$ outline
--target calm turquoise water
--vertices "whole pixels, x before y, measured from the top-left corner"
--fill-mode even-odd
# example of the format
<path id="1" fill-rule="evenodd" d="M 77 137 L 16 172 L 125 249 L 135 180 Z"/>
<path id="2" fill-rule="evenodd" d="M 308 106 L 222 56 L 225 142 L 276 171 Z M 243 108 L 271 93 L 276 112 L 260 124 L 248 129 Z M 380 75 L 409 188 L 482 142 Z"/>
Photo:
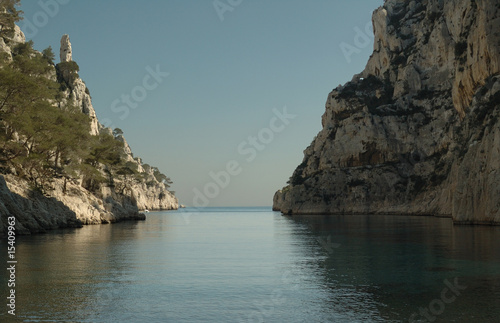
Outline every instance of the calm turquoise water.
<path id="1" fill-rule="evenodd" d="M 17 237 L 17 320 L 28 322 L 409 322 L 411 316 L 417 322 L 429 321 L 424 315 L 438 322 L 500 322 L 500 227 L 477 227 L 453 226 L 448 219 L 423 217 L 371 216 L 343 216 L 288 218 L 264 208 L 214 208 L 205 210 L 185 209 L 180 211 L 149 213 L 147 221 L 85 227 L 77 230 L 67 230 L 29 237 Z M 7 276 L 5 272 L 1 275 L 2 299 L 6 300 Z M 6 243 L 2 240 L 0 262 L 6 263 Z M 1 312 L 0 321 L 11 322 L 4 305 Z M 445 282 L 458 285 L 453 293 Z M 419 315 L 419 308 L 426 308 L 427 314 Z"/>

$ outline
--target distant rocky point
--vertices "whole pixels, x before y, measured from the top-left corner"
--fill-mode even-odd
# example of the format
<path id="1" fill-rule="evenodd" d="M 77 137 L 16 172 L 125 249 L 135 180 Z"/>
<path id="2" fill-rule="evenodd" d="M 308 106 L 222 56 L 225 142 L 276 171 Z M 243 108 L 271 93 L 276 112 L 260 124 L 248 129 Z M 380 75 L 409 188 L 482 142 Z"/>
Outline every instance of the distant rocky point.
<path id="1" fill-rule="evenodd" d="M 274 195 L 273 208 L 287 214 L 378 214 L 429 215 L 451 217 L 455 223 L 474 224 L 500 224 L 500 2 L 492 0 L 477 1 L 469 0 L 435 0 L 413 1 L 386 0 L 383 6 L 373 13 L 373 24 L 375 36 L 374 50 L 365 69 L 348 83 L 333 90 L 328 97 L 322 121 L 323 128 L 304 153 L 304 159 L 293 174 L 288 185 Z"/>

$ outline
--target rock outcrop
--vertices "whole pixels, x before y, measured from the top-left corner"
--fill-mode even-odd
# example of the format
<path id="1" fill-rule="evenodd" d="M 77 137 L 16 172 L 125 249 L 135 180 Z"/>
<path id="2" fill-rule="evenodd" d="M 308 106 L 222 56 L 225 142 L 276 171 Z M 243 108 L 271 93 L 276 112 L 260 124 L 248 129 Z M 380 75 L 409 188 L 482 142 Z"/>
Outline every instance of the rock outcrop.
<path id="1" fill-rule="evenodd" d="M 7 230 L 7 218 L 14 216 L 16 220 L 16 233 L 21 234 L 38 233 L 57 228 L 78 227 L 88 224 L 110 223 L 126 220 L 143 220 L 146 216 L 139 211 L 146 209 L 151 210 L 170 210 L 178 208 L 178 200 L 168 189 L 162 179 L 157 177 L 153 168 L 142 164 L 141 159 L 135 158 L 123 135 L 119 135 L 114 138 L 124 143 L 122 157 L 129 167 L 136 170 L 135 177 L 118 177 L 110 178 L 110 173 L 103 164 L 95 169 L 110 181 L 101 184 L 91 190 L 87 189 L 84 176 L 72 178 L 52 178 L 50 188 L 43 193 L 31 189 L 32 185 L 26 180 L 16 175 L 14 171 L 0 176 L 0 236 L 5 235 Z M 59 103 L 53 103 L 63 109 L 69 104 L 79 108 L 82 112 L 90 117 L 91 135 L 95 136 L 105 133 L 112 135 L 112 130 L 104 127 L 99 123 L 86 84 L 75 74 L 67 73 L 61 76 L 69 87 L 63 92 L 63 97 Z M 6 58 L 12 60 L 12 49 L 19 44 L 25 42 L 24 36 L 16 25 L 14 36 L 8 39 L 0 38 L 0 52 L 7 54 Z M 70 67 L 77 66 L 72 60 L 71 44 L 68 36 L 64 35 L 61 40 L 60 62 Z M 56 67 L 48 77 L 56 79 Z"/>
<path id="2" fill-rule="evenodd" d="M 75 106 L 80 108 L 82 112 L 90 117 L 91 121 L 90 133 L 93 135 L 97 135 L 102 128 L 98 121 L 96 113 L 92 104 L 90 93 L 86 85 L 82 79 L 78 77 L 73 77 L 69 72 L 63 75 L 64 79 L 69 86 L 67 93 L 67 98 L 62 103 L 63 105 L 68 104 L 68 101 Z M 72 57 L 72 48 L 69 36 L 64 34 L 61 39 L 60 57 L 61 63 L 68 63 L 73 62 Z"/>
<path id="3" fill-rule="evenodd" d="M 53 198 L 46 197 L 38 193 L 27 190 L 23 186 L 29 187 L 24 181 L 20 182 L 17 178 L 14 182 L 18 184 L 7 185 L 4 177 L 0 175 L 0 233 L 5 235 L 7 228 L 7 218 L 13 216 L 16 218 L 16 234 L 25 234 L 45 232 L 52 229 L 74 227 L 82 227 L 82 222 L 78 220 L 76 214 L 61 202 Z"/>
<path id="4" fill-rule="evenodd" d="M 375 38 L 374 51 L 364 71 L 354 77 L 352 81 L 333 90 L 328 97 L 322 121 L 323 128 L 304 153 L 303 163 L 295 170 L 288 186 L 275 194 L 273 208 L 287 214 L 380 213 L 449 216 L 457 223 L 500 224 L 500 43 L 500 5 L 497 1 L 449 0 L 406 1 L 389 0 L 372 14 Z"/>
<path id="5" fill-rule="evenodd" d="M 12 37 L 10 37 L 6 36 L 6 38 L 0 37 L 0 55 L 1 53 L 5 54 L 8 61 L 12 61 L 12 48 L 21 43 L 23 43 L 26 41 L 24 33 L 20 30 L 19 26 L 15 25 L 13 30 Z M 1 27 L 0 25 L 0 29 L 1 31 Z"/>
<path id="6" fill-rule="evenodd" d="M 60 62 L 68 62 L 72 61 L 72 48 L 70 40 L 69 35 L 66 34 L 62 36 L 60 43 Z"/>

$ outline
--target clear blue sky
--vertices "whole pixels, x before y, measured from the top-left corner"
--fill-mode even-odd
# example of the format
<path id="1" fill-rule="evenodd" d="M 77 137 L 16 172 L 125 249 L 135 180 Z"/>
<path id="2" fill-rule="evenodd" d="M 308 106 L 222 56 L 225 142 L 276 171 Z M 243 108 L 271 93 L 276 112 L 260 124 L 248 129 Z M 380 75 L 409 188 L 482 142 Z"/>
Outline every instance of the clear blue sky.
<path id="1" fill-rule="evenodd" d="M 321 119 L 328 94 L 333 88 L 350 80 L 353 75 L 362 71 L 373 48 L 372 34 L 367 44 L 364 37 L 355 37 L 371 20 L 372 11 L 383 4 L 382 0 L 341 1 L 337 0 L 219 0 L 217 10 L 212 0 L 197 1 L 175 0 L 160 1 L 104 0 L 21 0 L 25 21 L 18 23 L 39 50 L 52 46 L 58 61 L 60 37 L 69 33 L 73 50 L 73 58 L 80 66 L 80 75 L 89 88 L 99 120 L 122 129 L 134 153 L 147 163 L 156 166 L 174 181 L 172 188 L 183 204 L 217 206 L 271 206 L 274 192 L 283 187 L 297 165 L 301 163 L 304 150 L 321 128 Z M 282 112 L 286 105 L 288 113 L 297 116 L 286 125 L 276 118 L 273 109 Z M 148 68 L 162 72 L 155 77 L 149 77 Z M 229 176 L 220 175 L 230 161 L 230 172 Z M 196 188 L 205 196 L 194 201 Z M 352 51 L 347 58 L 342 48 Z M 131 97 L 127 104 L 123 95 Z M 210 175 L 217 174 L 218 182 Z"/>

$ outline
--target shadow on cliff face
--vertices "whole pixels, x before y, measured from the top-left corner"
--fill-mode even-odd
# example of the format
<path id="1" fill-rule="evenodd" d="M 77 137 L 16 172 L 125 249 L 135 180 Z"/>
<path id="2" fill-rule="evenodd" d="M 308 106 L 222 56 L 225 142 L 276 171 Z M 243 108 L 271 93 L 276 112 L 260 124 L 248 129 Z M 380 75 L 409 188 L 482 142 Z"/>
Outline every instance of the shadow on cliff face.
<path id="1" fill-rule="evenodd" d="M 53 198 L 49 198 L 38 192 L 33 191 L 29 191 L 26 197 L 15 193 L 10 190 L 3 176 L 0 176 L 0 237 L 4 238 L 7 234 L 9 217 L 15 217 L 15 228 L 16 234 L 21 234 L 42 233 L 53 229 L 82 227 L 82 222 L 78 220 L 76 214 L 61 202 Z"/>

